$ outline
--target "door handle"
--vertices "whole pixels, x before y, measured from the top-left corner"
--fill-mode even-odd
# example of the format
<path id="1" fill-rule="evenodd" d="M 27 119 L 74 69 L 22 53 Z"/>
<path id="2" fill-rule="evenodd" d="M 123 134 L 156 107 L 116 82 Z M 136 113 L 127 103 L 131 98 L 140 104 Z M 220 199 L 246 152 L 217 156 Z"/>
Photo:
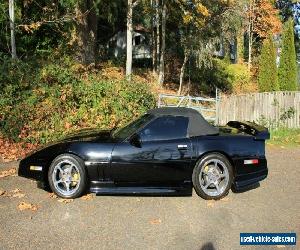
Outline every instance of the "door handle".
<path id="1" fill-rule="evenodd" d="M 177 146 L 178 150 L 184 150 L 188 148 L 188 146 L 186 145 L 179 145 Z"/>

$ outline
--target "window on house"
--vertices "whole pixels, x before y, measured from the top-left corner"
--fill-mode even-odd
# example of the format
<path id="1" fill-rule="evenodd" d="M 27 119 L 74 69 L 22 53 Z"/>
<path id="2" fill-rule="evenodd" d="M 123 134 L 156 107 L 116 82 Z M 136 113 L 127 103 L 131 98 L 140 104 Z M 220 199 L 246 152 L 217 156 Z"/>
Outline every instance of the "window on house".
<path id="1" fill-rule="evenodd" d="M 142 44 L 141 43 L 141 36 L 136 36 L 134 37 L 135 41 L 135 46 Z"/>

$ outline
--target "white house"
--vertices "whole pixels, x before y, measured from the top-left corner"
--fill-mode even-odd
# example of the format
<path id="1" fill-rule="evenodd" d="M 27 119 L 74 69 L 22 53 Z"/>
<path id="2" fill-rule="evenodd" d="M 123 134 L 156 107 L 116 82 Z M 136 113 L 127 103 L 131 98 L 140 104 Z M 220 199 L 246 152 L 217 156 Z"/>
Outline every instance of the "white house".
<path id="1" fill-rule="evenodd" d="M 133 59 L 148 59 L 152 58 L 151 49 L 151 42 L 147 33 L 149 32 L 138 30 L 134 30 L 133 33 Z M 114 35 L 109 41 L 108 48 L 110 56 L 111 55 L 115 57 L 116 58 L 122 57 L 122 56 L 126 55 L 126 31 L 120 31 Z"/>

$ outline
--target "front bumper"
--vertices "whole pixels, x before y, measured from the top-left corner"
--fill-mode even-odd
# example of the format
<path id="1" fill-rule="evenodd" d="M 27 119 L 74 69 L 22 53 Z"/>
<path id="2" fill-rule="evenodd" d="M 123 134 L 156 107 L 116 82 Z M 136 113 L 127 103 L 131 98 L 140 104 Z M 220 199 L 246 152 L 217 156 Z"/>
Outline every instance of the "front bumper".
<path id="1" fill-rule="evenodd" d="M 18 171 L 18 175 L 22 177 L 31 179 L 39 181 L 45 181 L 47 178 L 46 164 L 44 162 L 40 161 L 30 162 L 25 159 L 24 158 L 21 162 L 20 160 Z M 41 170 L 33 170 L 33 166 L 38 167 L 36 166 L 41 167 Z"/>

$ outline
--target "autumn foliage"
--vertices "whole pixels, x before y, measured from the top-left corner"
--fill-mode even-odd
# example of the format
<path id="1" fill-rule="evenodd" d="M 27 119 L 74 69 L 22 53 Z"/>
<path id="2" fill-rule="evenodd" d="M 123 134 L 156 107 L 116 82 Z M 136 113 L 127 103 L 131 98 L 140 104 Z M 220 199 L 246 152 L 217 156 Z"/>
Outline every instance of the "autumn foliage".
<path id="1" fill-rule="evenodd" d="M 147 82 L 140 82 L 141 78 L 134 77 L 132 82 L 125 81 L 124 78 L 118 79 L 113 79 L 107 68 L 102 70 L 100 64 L 98 70 L 86 68 L 74 61 L 65 58 L 60 60 L 40 66 L 35 73 L 25 78 L 16 79 L 15 84 L 8 84 L 0 90 L 1 97 L 0 106 L 0 142 L 0 157 L 8 159 L 14 159 L 22 156 L 36 145 L 59 139 L 70 133 L 83 128 L 91 128 L 107 129 L 124 125 L 141 114 L 154 107 L 156 101 Z M 18 67 L 20 75 L 26 75 L 27 66 Z M 0 76 L 8 82 L 9 72 L 4 71 Z"/>
<path id="2" fill-rule="evenodd" d="M 1 137 L 1 133 L 0 136 L 0 162 L 2 161 L 6 162 L 7 161 L 17 160 L 25 156 L 26 154 L 35 149 L 37 145 L 30 143 L 23 142 L 19 142 L 17 143 L 11 140 Z"/>
<path id="3" fill-rule="evenodd" d="M 270 33 L 273 34 L 278 34 L 281 32 L 282 26 L 279 16 L 279 12 L 278 11 L 274 6 L 272 1 L 270 0 L 249 0 L 253 2 L 253 11 L 248 14 L 253 16 L 254 23 L 253 30 L 260 38 L 266 38 Z"/>

